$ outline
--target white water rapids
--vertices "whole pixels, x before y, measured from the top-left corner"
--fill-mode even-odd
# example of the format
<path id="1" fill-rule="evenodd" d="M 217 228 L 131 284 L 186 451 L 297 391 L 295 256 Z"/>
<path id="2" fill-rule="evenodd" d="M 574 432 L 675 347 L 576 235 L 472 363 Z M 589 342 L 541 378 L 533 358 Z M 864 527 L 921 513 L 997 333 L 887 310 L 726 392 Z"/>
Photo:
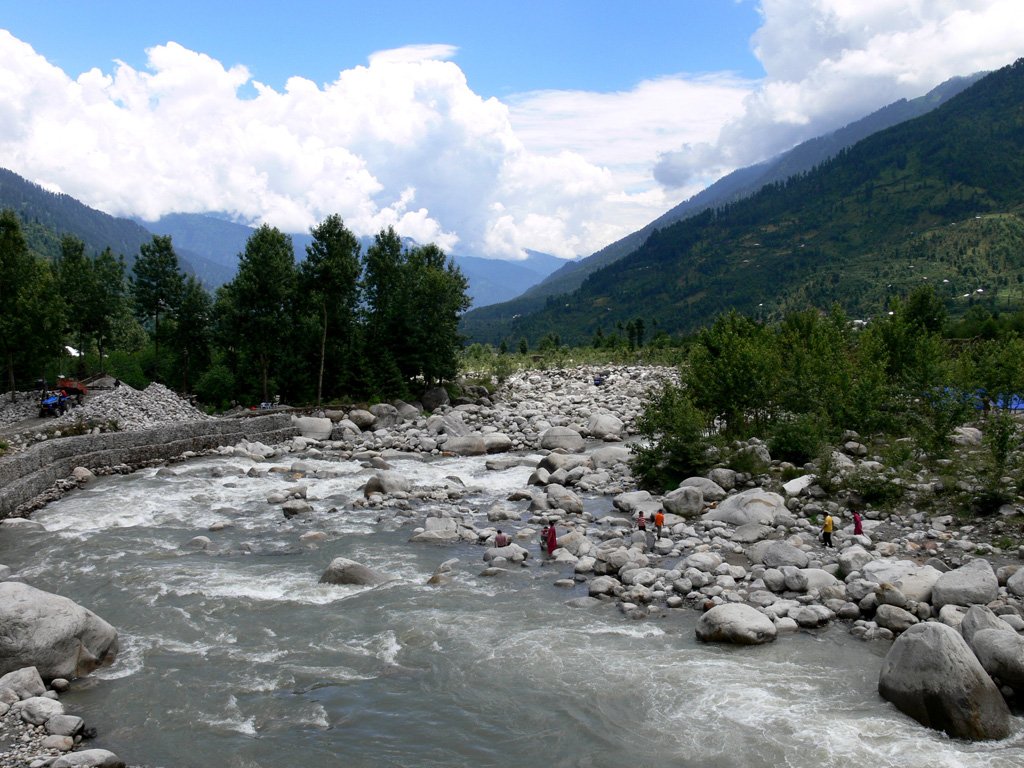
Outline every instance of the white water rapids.
<path id="1" fill-rule="evenodd" d="M 462 543 L 445 548 L 407 541 L 423 514 L 396 518 L 394 511 L 350 508 L 369 472 L 356 463 L 310 462 L 347 473 L 332 480 L 305 480 L 316 512 L 289 522 L 265 496 L 288 485 L 285 477 L 214 476 L 213 468 L 253 466 L 243 459 L 207 458 L 176 466 L 177 477 L 157 478 L 154 470 L 106 478 L 34 514 L 47 533 L 0 533 L 0 559 L 34 586 L 72 598 L 119 628 L 122 650 L 114 666 L 75 683 L 63 701 L 100 731 L 99 742 L 133 764 L 179 768 L 186 766 L 498 766 L 593 767 L 875 766 L 1008 768 L 1024 765 L 1024 732 L 998 743 L 971 744 L 946 739 L 903 716 L 877 694 L 877 675 L 886 645 L 862 643 L 844 628 L 786 636 L 770 646 L 739 648 L 701 645 L 693 637 L 697 614 L 687 608 L 636 623 L 610 605 L 592 609 L 568 608 L 564 601 L 587 592 L 553 587 L 572 567 L 541 564 L 536 557 L 499 578 L 481 578 L 483 547 Z M 457 503 L 481 511 L 527 482 L 528 468 L 489 472 L 479 458 L 394 462 L 415 485 L 435 485 L 453 474 L 481 490 Z M 347 556 L 397 578 L 377 589 L 318 585 L 319 575 L 334 556 Z M 438 563 L 458 557 L 449 585 L 425 585 Z M 316 549 L 302 544 L 299 536 L 314 529 L 328 535 Z M 214 540 L 207 552 L 184 546 L 197 534 Z"/>

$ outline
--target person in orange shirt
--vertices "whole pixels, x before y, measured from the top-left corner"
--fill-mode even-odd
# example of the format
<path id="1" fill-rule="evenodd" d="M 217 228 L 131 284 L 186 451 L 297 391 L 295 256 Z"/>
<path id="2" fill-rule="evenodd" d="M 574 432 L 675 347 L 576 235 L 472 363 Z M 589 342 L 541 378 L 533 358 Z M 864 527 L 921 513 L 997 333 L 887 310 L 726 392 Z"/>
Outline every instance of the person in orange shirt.
<path id="1" fill-rule="evenodd" d="M 654 515 L 653 521 L 655 528 L 656 538 L 661 538 L 665 519 L 664 512 L 663 510 L 659 508 Z"/>

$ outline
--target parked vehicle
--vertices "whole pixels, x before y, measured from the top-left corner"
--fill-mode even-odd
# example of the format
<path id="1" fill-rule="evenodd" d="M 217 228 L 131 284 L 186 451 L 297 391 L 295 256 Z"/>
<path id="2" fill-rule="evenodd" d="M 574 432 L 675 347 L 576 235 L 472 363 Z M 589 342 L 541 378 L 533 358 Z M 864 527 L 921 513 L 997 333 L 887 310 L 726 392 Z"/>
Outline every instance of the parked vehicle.
<path id="1" fill-rule="evenodd" d="M 39 416 L 42 417 L 63 415 L 71 406 L 71 402 L 68 396 L 62 391 L 45 393 L 41 400 Z"/>

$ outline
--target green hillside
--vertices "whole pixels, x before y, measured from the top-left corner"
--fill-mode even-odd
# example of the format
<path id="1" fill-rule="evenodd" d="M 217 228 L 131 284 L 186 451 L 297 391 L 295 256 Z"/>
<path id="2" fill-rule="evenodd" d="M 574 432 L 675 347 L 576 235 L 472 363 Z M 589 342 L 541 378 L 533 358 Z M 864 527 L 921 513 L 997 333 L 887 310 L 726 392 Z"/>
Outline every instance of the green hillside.
<path id="1" fill-rule="evenodd" d="M 475 310 L 468 315 L 464 324 L 467 331 L 475 335 L 488 328 L 500 331 L 512 316 L 529 314 L 543 307 L 547 297 L 574 292 L 589 275 L 637 250 L 653 232 L 700 213 L 753 195 L 766 185 L 784 181 L 794 175 L 809 171 L 861 140 L 877 132 L 922 115 L 936 108 L 980 79 L 984 72 L 965 77 L 951 78 L 917 99 L 901 99 L 831 133 L 806 141 L 768 161 L 732 172 L 635 232 L 605 247 L 584 259 L 567 264 L 516 298 L 496 306 Z"/>
<path id="2" fill-rule="evenodd" d="M 1020 303 L 1019 282 L 1024 279 L 1021 214 L 1024 210 L 1024 59 L 987 76 L 931 113 L 873 135 L 810 171 L 767 186 L 755 195 L 658 230 L 636 252 L 592 274 L 574 294 L 547 298 L 541 311 L 513 319 L 498 318 L 488 327 L 467 327 L 475 340 L 536 339 L 555 331 L 564 342 L 585 342 L 600 328 L 606 332 L 632 318 L 643 318 L 646 328 L 688 333 L 730 307 L 770 320 L 792 309 L 838 303 L 855 317 L 881 312 L 889 297 L 900 295 L 926 278 L 935 282 L 952 307 L 996 295 L 1004 302 Z"/>
<path id="3" fill-rule="evenodd" d="M 89 207 L 69 195 L 52 193 L 9 170 L 0 167 L 0 209 L 11 209 L 17 214 L 30 249 L 41 257 L 52 261 L 60 254 L 60 240 L 63 235 L 73 235 L 84 242 L 87 252 L 96 255 L 108 247 L 116 254 L 124 256 L 130 268 L 142 244 L 151 241 L 154 232 L 129 219 L 114 217 Z M 234 273 L 176 243 L 176 251 L 186 271 L 197 276 L 209 285 L 220 285 Z"/>

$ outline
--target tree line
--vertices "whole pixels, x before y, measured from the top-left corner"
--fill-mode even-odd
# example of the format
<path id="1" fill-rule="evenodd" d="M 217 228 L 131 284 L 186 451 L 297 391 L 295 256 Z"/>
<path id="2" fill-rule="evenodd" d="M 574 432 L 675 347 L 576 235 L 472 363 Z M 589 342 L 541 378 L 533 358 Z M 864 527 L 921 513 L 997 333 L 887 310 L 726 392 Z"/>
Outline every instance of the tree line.
<path id="1" fill-rule="evenodd" d="M 1024 315 L 973 317 L 950 323 L 944 305 L 931 286 L 923 286 L 894 304 L 890 313 L 863 326 L 850 320 L 838 307 L 828 314 L 812 310 L 792 313 L 776 323 L 762 323 L 733 310 L 696 334 L 681 370 L 681 384 L 667 387 L 650 401 L 638 425 L 649 441 L 638 447 L 635 468 L 644 485 L 654 488 L 673 488 L 680 480 L 709 468 L 734 439 L 756 437 L 766 440 L 772 456 L 799 465 L 820 457 L 821 451 L 841 440 L 844 431 L 913 441 L 914 445 L 934 456 L 943 456 L 954 429 L 981 414 L 988 414 L 994 433 L 1011 435 L 1019 448 L 1019 436 L 1010 409 L 1024 393 Z M 994 481 L 1005 473 L 1005 450 L 995 466 Z"/>
<path id="2" fill-rule="evenodd" d="M 63 236 L 58 258 L 51 262 L 30 253 L 18 218 L 11 210 L 0 213 L 0 344 L 9 392 L 32 389 L 38 379 L 51 381 L 59 373 L 108 373 L 138 388 L 158 380 L 218 408 L 233 402 L 304 402 L 416 395 L 423 387 L 453 379 L 458 369 L 458 318 L 469 306 L 466 278 L 435 244 L 407 248 L 392 227 L 380 231 L 365 252 L 339 215 L 330 215 L 313 228 L 305 259 L 296 264 L 290 236 L 267 224 L 256 229 L 246 243 L 235 278 L 211 295 L 194 276 L 183 273 L 170 236 L 155 236 L 141 247 L 131 268 L 108 248 L 92 257 L 80 239 Z M 67 346 L 81 354 L 68 356 Z"/>

